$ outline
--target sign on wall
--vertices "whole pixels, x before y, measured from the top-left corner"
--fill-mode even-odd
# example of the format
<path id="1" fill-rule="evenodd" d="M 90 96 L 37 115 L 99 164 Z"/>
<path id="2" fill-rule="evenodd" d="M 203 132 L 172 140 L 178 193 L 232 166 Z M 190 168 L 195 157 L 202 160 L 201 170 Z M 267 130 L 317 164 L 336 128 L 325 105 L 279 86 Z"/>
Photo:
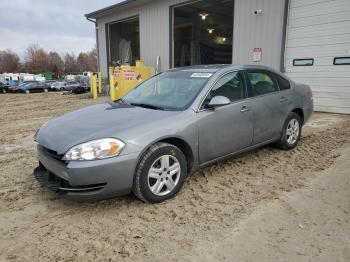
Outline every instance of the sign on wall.
<path id="1" fill-rule="evenodd" d="M 262 53 L 262 48 L 254 48 L 253 51 L 253 61 L 255 62 L 259 62 L 261 61 Z"/>

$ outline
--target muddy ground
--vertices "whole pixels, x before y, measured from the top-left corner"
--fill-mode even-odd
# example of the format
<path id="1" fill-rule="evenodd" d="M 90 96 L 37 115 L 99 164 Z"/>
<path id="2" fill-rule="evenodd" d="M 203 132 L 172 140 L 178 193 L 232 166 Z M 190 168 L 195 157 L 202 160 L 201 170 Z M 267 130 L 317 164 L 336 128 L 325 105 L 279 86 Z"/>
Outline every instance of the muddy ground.
<path id="1" fill-rule="evenodd" d="M 106 100 L 106 97 L 94 102 L 85 95 L 73 95 L 47 94 L 12 94 L 0 95 L 0 261 L 206 261 L 225 260 L 230 261 L 256 261 L 247 257 L 238 260 L 230 248 L 235 246 L 235 241 L 225 241 L 228 232 L 239 229 L 242 223 L 251 217 L 257 209 L 281 198 L 286 194 L 308 189 L 309 182 L 319 177 L 321 173 L 330 168 L 350 142 L 350 117 L 342 115 L 315 114 L 305 128 L 300 144 L 295 150 L 287 152 L 268 146 L 208 167 L 188 178 L 182 191 L 172 200 L 156 205 L 144 204 L 131 195 L 93 203 L 79 203 L 61 199 L 39 186 L 32 176 L 32 170 L 37 164 L 33 135 L 42 124 L 51 118 L 81 107 Z M 347 203 L 341 203 L 346 216 L 350 216 L 349 200 L 343 199 Z M 208 251 L 213 246 L 222 251 L 219 256 L 211 256 Z M 249 238 L 242 238 L 247 250 L 249 251 Z M 344 261 L 340 257 L 332 261 Z M 297 253 L 294 260 L 299 261 Z M 344 254 L 350 251 L 345 248 Z M 282 244 L 277 241 L 275 245 Z"/>

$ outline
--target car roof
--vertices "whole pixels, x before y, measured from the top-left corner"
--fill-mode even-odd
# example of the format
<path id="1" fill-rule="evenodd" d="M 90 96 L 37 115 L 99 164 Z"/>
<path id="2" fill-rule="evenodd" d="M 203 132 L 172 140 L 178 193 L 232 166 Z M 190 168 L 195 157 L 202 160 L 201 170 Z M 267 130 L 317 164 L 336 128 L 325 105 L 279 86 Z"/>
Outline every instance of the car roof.
<path id="1" fill-rule="evenodd" d="M 260 65 L 244 65 L 224 64 L 212 64 L 210 65 L 198 65 L 194 66 L 180 67 L 168 70 L 168 72 L 176 72 L 180 71 L 189 72 L 198 72 L 215 73 L 221 70 L 226 69 L 236 70 L 257 69 L 275 71 L 275 70 L 269 67 Z"/>
<path id="2" fill-rule="evenodd" d="M 230 66 L 231 65 L 224 64 L 220 65 L 214 64 L 216 65 L 202 65 L 190 66 L 174 68 L 167 71 L 172 72 L 177 72 L 181 71 L 188 72 L 201 72 L 214 73 L 224 68 L 226 68 Z"/>

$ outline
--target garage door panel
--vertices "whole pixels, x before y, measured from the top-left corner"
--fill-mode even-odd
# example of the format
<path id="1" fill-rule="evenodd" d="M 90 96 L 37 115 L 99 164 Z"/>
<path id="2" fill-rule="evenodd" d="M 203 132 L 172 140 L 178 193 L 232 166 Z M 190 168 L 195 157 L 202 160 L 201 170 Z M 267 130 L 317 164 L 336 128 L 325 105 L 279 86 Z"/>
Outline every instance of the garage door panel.
<path id="1" fill-rule="evenodd" d="M 309 79 L 315 78 L 319 78 L 319 79 L 331 77 L 332 78 L 336 81 L 337 81 L 337 79 L 344 81 L 349 81 L 349 76 L 344 74 L 343 72 L 338 72 L 336 71 L 331 73 L 331 76 L 329 76 L 329 73 L 323 72 L 313 72 L 312 74 L 308 74 L 303 72 L 287 72 L 290 78 L 291 76 L 292 80 L 294 76 L 294 78 L 299 78 L 306 77 Z"/>
<path id="2" fill-rule="evenodd" d="M 289 22 L 290 28 L 293 28 L 306 27 L 310 26 L 319 25 L 320 23 L 324 24 L 331 23 L 335 23 L 339 22 L 348 21 L 350 20 L 350 14 L 349 16 L 350 10 L 350 6 L 349 9 L 341 11 L 341 12 L 327 14 L 320 16 L 310 16 L 290 19 L 290 24 Z"/>
<path id="3" fill-rule="evenodd" d="M 288 72 L 303 73 L 307 74 L 314 73 L 323 73 L 329 75 L 330 78 L 334 75 L 330 75 L 334 72 L 337 73 L 341 73 L 348 77 L 350 77 L 346 75 L 349 74 L 350 76 L 350 66 L 334 66 L 333 63 L 333 58 L 330 62 L 329 60 L 330 65 L 323 66 L 319 66 L 319 62 L 318 59 L 315 59 L 315 65 L 317 62 L 317 66 L 295 66 L 291 65 L 293 64 L 292 60 L 288 60 L 290 61 L 289 65 L 287 65 L 286 70 Z"/>
<path id="4" fill-rule="evenodd" d="M 331 34 L 319 36 L 315 36 L 311 37 L 308 36 L 297 38 L 292 39 L 290 38 L 287 44 L 287 48 L 297 47 L 318 46 L 323 45 L 327 45 L 337 43 L 344 43 L 349 41 L 350 37 L 350 33 L 346 33 L 348 34 Z"/>
<path id="5" fill-rule="evenodd" d="M 350 0 L 290 0 L 290 5 L 288 19 L 287 34 L 285 56 L 285 64 L 286 74 L 296 82 L 304 83 L 310 85 L 314 94 L 314 98 L 315 110 L 343 113 L 350 113 L 350 66 L 346 65 L 333 65 L 334 57 L 345 57 L 350 56 Z M 313 66 L 293 66 L 293 60 L 301 58 L 313 58 L 314 62 Z"/>
<path id="6" fill-rule="evenodd" d="M 302 0 L 295 0 L 290 2 L 290 7 L 293 8 L 306 6 L 311 5 L 318 4 L 328 2 L 331 0 L 306 0 L 308 1 Z"/>
<path id="7" fill-rule="evenodd" d="M 346 101 L 349 103 L 348 105 L 350 106 L 350 92 L 328 92 L 327 90 L 327 92 L 316 90 L 313 89 L 313 93 L 315 98 L 322 99 L 336 99 L 340 101 Z"/>
<path id="8" fill-rule="evenodd" d="M 327 94 L 333 94 L 336 96 L 338 96 L 338 94 L 345 94 L 345 97 L 348 97 L 350 93 L 350 86 L 345 86 L 327 85 L 313 84 L 309 82 L 308 85 L 310 85 L 310 86 L 314 92 L 317 92 Z"/>
<path id="9" fill-rule="evenodd" d="M 312 26 L 304 27 L 292 27 L 292 25 L 291 24 L 288 28 L 288 38 L 290 39 L 308 37 L 306 38 L 314 37 L 323 36 L 327 36 L 331 34 L 349 34 L 350 32 L 350 21 L 343 21 L 345 22 L 340 21 L 342 22 L 338 22 L 327 24 L 321 24 Z M 307 42 L 305 38 L 305 40 L 306 44 Z"/>
<path id="10" fill-rule="evenodd" d="M 345 79 L 345 81 L 338 81 L 338 79 L 334 78 L 333 80 L 332 78 L 326 79 L 317 79 L 319 78 L 312 79 L 308 78 L 306 74 L 304 77 L 297 78 L 293 78 L 293 80 L 297 83 L 301 83 L 309 85 L 312 89 L 318 88 L 319 89 L 325 91 L 345 92 L 349 92 L 347 91 L 350 90 L 350 84 L 343 83 L 348 81 L 349 83 L 350 79 Z"/>
<path id="11" fill-rule="evenodd" d="M 350 42 L 347 44 L 342 44 L 326 46 L 319 46 L 312 48 L 313 47 L 301 48 L 287 48 L 288 56 L 287 54 L 287 59 L 291 59 L 308 57 L 309 58 L 314 58 L 321 55 L 330 57 L 341 56 L 349 56 L 350 46 Z"/>
<path id="12" fill-rule="evenodd" d="M 334 55 L 330 56 L 325 56 L 323 57 L 318 55 L 313 57 L 315 64 L 315 66 L 320 67 L 325 67 L 334 68 L 333 61 L 334 57 L 335 57 Z M 287 57 L 285 61 L 286 66 L 287 70 L 291 70 L 296 71 L 306 69 L 307 71 L 307 68 L 305 67 L 294 67 L 293 64 L 293 59 L 298 58 L 303 58 L 301 57 Z M 344 70 L 348 70 L 349 67 L 345 68 L 347 66 L 342 66 L 346 69 Z M 340 69 L 336 67 L 334 67 L 338 70 Z M 312 69 L 313 68 L 309 69 L 312 70 Z"/>
<path id="13" fill-rule="evenodd" d="M 319 105 L 315 105 L 314 108 L 315 111 L 324 112 L 338 113 L 345 114 L 350 114 L 350 107 L 343 107 L 331 106 Z"/>
<path id="14" fill-rule="evenodd" d="M 315 103 L 315 105 L 320 106 L 325 106 L 329 107 L 334 106 L 346 108 L 350 108 L 350 99 L 342 99 L 330 98 L 318 97 L 313 98 L 316 100 Z"/>
<path id="15" fill-rule="evenodd" d="M 292 19 L 303 17 L 312 16 L 319 16 L 331 13 L 335 13 L 344 11 L 344 9 L 349 9 L 350 5 L 350 1 L 348 0 L 344 0 L 324 1 L 312 4 L 309 3 L 309 1 L 303 1 L 308 4 L 303 5 L 293 6 L 293 0 L 291 2 L 290 8 L 291 12 L 290 17 Z"/>

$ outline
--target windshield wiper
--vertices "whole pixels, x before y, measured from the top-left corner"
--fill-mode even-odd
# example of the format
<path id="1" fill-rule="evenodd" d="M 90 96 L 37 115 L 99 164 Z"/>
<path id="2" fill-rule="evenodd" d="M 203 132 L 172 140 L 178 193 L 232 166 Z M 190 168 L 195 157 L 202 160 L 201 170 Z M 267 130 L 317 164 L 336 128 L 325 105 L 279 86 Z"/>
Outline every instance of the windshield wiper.
<path id="1" fill-rule="evenodd" d="M 165 110 L 164 107 L 159 106 L 155 105 L 148 104 L 142 103 L 130 103 L 131 105 L 140 107 L 152 109 L 159 110 Z"/>

